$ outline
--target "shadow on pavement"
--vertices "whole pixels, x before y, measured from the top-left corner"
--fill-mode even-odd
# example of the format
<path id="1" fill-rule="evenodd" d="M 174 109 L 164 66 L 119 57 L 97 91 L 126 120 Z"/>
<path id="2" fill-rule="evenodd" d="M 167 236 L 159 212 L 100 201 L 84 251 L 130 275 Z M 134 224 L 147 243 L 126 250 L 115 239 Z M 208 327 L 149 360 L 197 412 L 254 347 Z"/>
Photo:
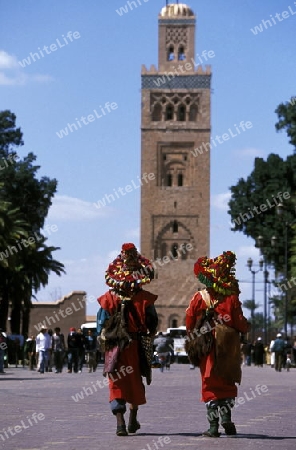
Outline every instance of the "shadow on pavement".
<path id="1" fill-rule="evenodd" d="M 193 433 L 187 432 L 183 433 L 181 432 L 179 433 L 168 433 L 165 435 L 170 436 L 182 436 L 201 437 L 210 441 L 216 439 L 226 438 L 235 439 L 258 439 L 281 440 L 296 440 L 296 436 L 273 436 L 258 434 L 243 434 L 239 433 L 236 435 L 232 436 L 228 436 L 225 434 L 221 434 L 220 438 L 207 438 L 206 436 L 202 436 L 202 433 Z M 138 433 L 133 436 L 139 435 L 137 436 L 163 436 L 163 433 Z"/>
<path id="2" fill-rule="evenodd" d="M 0 380 L 11 381 L 23 381 L 32 380 L 37 381 L 44 380 L 44 377 L 40 377 L 27 378 L 29 377 L 23 378 L 18 377 L 16 378 L 12 377 L 8 375 L 2 378 L 1 376 Z"/>

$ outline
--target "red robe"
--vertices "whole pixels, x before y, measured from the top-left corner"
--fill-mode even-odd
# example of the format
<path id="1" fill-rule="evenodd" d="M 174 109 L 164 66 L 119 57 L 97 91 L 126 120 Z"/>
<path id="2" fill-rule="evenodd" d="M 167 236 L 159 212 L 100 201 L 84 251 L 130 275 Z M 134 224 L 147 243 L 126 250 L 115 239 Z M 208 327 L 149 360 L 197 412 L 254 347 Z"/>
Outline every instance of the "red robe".
<path id="1" fill-rule="evenodd" d="M 146 404 L 145 389 L 140 372 L 140 367 L 138 349 L 138 340 L 133 340 L 129 346 L 121 352 L 118 363 L 117 375 L 109 375 L 109 388 L 110 394 L 109 398 L 110 402 L 115 399 L 123 399 L 131 404 L 138 405 Z M 133 296 L 132 300 L 141 322 L 143 325 L 143 331 L 147 331 L 146 322 L 146 307 L 153 305 L 158 296 L 144 290 L 142 290 Z M 121 300 L 117 295 L 108 291 L 97 299 L 102 308 L 112 314 L 116 311 L 117 307 Z M 131 313 L 128 314 L 128 332 L 137 332 L 138 328 Z M 124 368 L 131 367 L 127 372 Z"/>
<path id="2" fill-rule="evenodd" d="M 210 353 L 206 356 L 202 358 L 200 366 L 201 377 L 202 381 L 201 400 L 205 402 L 212 400 L 224 399 L 228 397 L 233 398 L 237 396 L 237 387 L 235 383 L 230 383 L 212 371 L 214 366 L 215 348 L 213 347 Z M 216 312 L 227 319 L 224 323 L 242 333 L 246 333 L 249 329 L 249 325 L 246 318 L 243 315 L 241 307 L 241 303 L 236 295 L 225 297 L 223 301 L 218 303 L 215 307 Z M 201 315 L 203 310 L 207 308 L 206 304 L 201 295 L 198 291 L 191 300 L 186 312 L 186 327 L 188 332 L 192 331 L 195 327 L 196 321 Z"/>

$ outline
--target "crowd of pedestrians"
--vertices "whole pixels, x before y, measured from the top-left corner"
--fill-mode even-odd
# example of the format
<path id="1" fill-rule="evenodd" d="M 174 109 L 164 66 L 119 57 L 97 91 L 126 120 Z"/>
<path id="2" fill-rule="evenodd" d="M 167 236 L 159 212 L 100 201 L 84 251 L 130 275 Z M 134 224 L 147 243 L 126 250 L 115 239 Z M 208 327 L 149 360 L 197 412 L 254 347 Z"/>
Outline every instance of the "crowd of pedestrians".
<path id="1" fill-rule="evenodd" d="M 289 335 L 285 340 L 281 333 L 277 333 L 276 337 L 271 340 L 269 344 L 264 345 L 261 337 L 258 337 L 255 342 L 246 341 L 241 345 L 243 366 L 249 366 L 253 365 L 259 367 L 263 367 L 263 364 L 268 364 L 272 368 L 279 372 L 283 369 L 289 369 L 292 365 L 296 366 L 296 336 L 292 344 Z"/>
<path id="2" fill-rule="evenodd" d="M 53 330 L 41 327 L 40 331 L 37 336 L 31 336 L 26 340 L 24 348 L 24 359 L 28 365 L 30 370 L 36 370 L 42 374 L 48 372 L 62 373 L 64 366 L 66 365 L 68 373 L 81 373 L 85 365 L 89 372 L 95 372 L 100 358 L 100 353 L 98 352 L 96 336 L 92 330 L 88 330 L 86 337 L 80 328 L 76 330 L 74 327 L 71 327 L 66 338 L 61 332 L 61 328 L 57 327 Z M 1 354 L 0 356 L 0 370 L 1 368 Z"/>

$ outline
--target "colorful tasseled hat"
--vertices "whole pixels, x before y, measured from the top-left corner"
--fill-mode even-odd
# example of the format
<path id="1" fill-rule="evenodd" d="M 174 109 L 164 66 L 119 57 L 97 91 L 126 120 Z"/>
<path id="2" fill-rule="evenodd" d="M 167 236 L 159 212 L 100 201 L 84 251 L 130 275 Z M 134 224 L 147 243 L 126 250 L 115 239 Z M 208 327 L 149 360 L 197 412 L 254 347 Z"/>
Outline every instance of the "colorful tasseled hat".
<path id="1" fill-rule="evenodd" d="M 137 249 L 133 243 L 124 243 L 121 252 L 117 257 L 109 266 L 105 275 L 106 284 L 113 289 L 119 294 L 127 297 L 138 290 L 144 285 L 149 283 L 154 277 L 154 270 L 150 261 L 138 253 Z"/>
<path id="2" fill-rule="evenodd" d="M 238 294 L 240 293 L 238 281 L 235 277 L 235 269 L 236 255 L 231 251 L 227 251 L 215 258 L 211 259 L 206 256 L 204 257 L 200 257 L 196 262 L 194 266 L 194 272 L 199 281 L 207 287 L 212 289 L 219 294 L 226 295 Z"/>

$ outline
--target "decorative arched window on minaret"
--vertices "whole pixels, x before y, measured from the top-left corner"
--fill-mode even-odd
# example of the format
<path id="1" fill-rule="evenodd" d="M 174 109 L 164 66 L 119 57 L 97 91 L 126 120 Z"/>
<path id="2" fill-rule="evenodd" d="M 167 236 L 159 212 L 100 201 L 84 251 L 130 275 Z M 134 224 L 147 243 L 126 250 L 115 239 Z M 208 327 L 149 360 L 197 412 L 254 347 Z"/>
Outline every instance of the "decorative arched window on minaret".
<path id="1" fill-rule="evenodd" d="M 178 187 L 184 186 L 183 185 L 183 175 L 184 174 L 180 173 L 178 175 L 177 184 L 178 182 Z"/>
<path id="2" fill-rule="evenodd" d="M 182 104 L 180 104 L 178 108 L 178 121 L 185 121 L 186 119 L 186 107 Z"/>
<path id="3" fill-rule="evenodd" d="M 192 104 L 190 107 L 189 116 L 189 121 L 194 121 L 194 123 L 197 119 L 197 117 L 198 109 L 196 104 Z"/>
<path id="4" fill-rule="evenodd" d="M 173 105 L 169 104 L 168 106 L 167 104 L 166 110 L 166 114 L 165 119 L 166 121 L 171 120 L 173 120 L 174 116 L 174 110 Z"/>
<path id="5" fill-rule="evenodd" d="M 153 109 L 152 117 L 152 121 L 161 121 L 162 119 L 162 106 L 158 103 L 156 103 Z"/>
<path id="6" fill-rule="evenodd" d="M 173 184 L 173 178 L 171 173 L 168 173 L 167 175 L 166 182 L 166 186 L 171 187 Z"/>
<path id="7" fill-rule="evenodd" d="M 170 45 L 168 49 L 168 55 L 167 60 L 169 61 L 173 61 L 175 59 L 174 50 L 174 46 L 172 45 Z"/>
<path id="8" fill-rule="evenodd" d="M 176 243 L 174 243 L 171 248 L 171 251 L 174 258 L 177 258 L 178 256 L 178 244 Z"/>
<path id="9" fill-rule="evenodd" d="M 178 53 L 178 60 L 181 61 L 185 60 L 186 59 L 185 50 L 183 45 L 182 44 L 179 48 Z"/>

